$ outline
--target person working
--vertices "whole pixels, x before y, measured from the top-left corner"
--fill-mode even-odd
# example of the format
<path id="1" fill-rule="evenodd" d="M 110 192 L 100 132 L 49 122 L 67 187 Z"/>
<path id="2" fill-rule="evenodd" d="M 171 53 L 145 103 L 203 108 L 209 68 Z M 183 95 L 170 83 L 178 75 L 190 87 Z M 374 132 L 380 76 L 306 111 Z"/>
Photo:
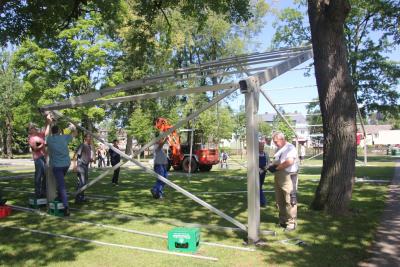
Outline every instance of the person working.
<path id="1" fill-rule="evenodd" d="M 97 151 L 98 164 L 98 168 L 104 167 L 106 166 L 105 162 L 106 152 L 102 145 L 100 145 Z"/>
<path id="2" fill-rule="evenodd" d="M 260 193 L 260 205 L 261 207 L 265 207 L 267 203 L 265 195 L 262 188 L 265 180 L 266 172 L 266 167 L 269 161 L 268 153 L 267 155 L 264 151 L 264 144 L 265 143 L 261 142 L 259 144 L 259 173 Z"/>
<path id="3" fill-rule="evenodd" d="M 92 160 L 91 142 L 92 140 L 91 136 L 87 133 L 84 138 L 84 142 L 78 147 L 73 157 L 73 169 L 77 174 L 78 181 L 77 184 L 77 190 L 78 190 L 88 183 L 89 165 Z M 81 203 L 86 201 L 84 194 L 84 191 L 75 196 L 75 203 Z"/>
<path id="4" fill-rule="evenodd" d="M 300 144 L 300 154 L 299 158 L 300 160 L 300 164 L 303 164 L 306 154 L 306 149 L 304 145 L 302 144 Z"/>
<path id="5" fill-rule="evenodd" d="M 58 124 L 51 127 L 51 131 L 52 135 L 46 137 L 46 141 L 48 149 L 49 155 L 49 162 L 56 180 L 58 193 L 58 197 L 62 202 L 64 206 L 64 216 L 68 216 L 71 214 L 69 212 L 68 201 L 65 183 L 65 176 L 69 168 L 71 161 L 70 159 L 68 145 L 77 134 L 76 128 L 72 125 L 70 126 L 71 134 L 67 135 L 61 134 Z M 47 128 L 49 128 L 52 119 L 49 120 Z"/>
<path id="6" fill-rule="evenodd" d="M 28 143 L 31 148 L 32 152 L 32 157 L 34 161 L 35 171 L 34 178 L 34 182 L 35 198 L 42 198 L 46 197 L 46 173 L 45 169 L 46 163 L 45 155 L 46 157 L 45 144 L 45 131 L 39 131 L 35 124 L 31 123 L 28 128 Z"/>
<path id="7" fill-rule="evenodd" d="M 297 198 L 296 194 L 297 186 L 297 176 L 298 168 L 297 159 L 298 157 L 296 148 L 285 140 L 284 134 L 280 132 L 273 133 L 272 139 L 277 147 L 277 150 L 275 154 L 273 163 L 267 169 L 274 174 L 274 183 L 276 200 L 279 211 L 279 225 L 289 232 L 295 229 L 297 225 Z"/>
<path id="8" fill-rule="evenodd" d="M 224 168 L 228 168 L 228 162 L 227 164 L 228 155 L 223 149 L 221 153 L 221 158 L 220 162 L 221 164 L 221 168 L 226 167 Z"/>
<path id="9" fill-rule="evenodd" d="M 109 151 L 110 158 L 111 162 L 111 164 L 113 167 L 119 163 L 120 161 L 120 154 L 119 154 L 110 148 Z M 112 179 L 112 183 L 114 186 L 118 186 L 119 184 L 118 179 L 119 181 L 119 175 L 120 169 L 118 166 L 118 168 L 114 170 L 113 176 Z M 113 142 L 113 146 L 117 149 L 119 149 L 119 141 L 116 139 L 114 139 Z"/>
<path id="10" fill-rule="evenodd" d="M 164 140 L 160 140 L 159 142 L 154 145 L 154 171 L 161 176 L 165 178 L 168 178 L 168 173 L 166 167 L 168 163 L 168 159 L 163 150 L 163 146 L 166 140 L 165 138 Z M 158 179 L 157 180 L 155 184 L 150 191 L 154 199 L 162 199 L 163 197 L 164 192 L 163 191 L 165 184 L 164 182 Z"/>

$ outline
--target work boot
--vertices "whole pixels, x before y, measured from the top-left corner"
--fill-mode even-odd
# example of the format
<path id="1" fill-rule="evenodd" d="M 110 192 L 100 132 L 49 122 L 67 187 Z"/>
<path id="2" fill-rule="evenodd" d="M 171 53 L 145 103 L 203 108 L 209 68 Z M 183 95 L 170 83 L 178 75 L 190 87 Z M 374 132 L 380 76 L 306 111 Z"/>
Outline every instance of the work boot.
<path id="1" fill-rule="evenodd" d="M 64 211 L 64 217 L 69 217 L 70 215 L 69 207 L 65 207 L 63 213 Z"/>

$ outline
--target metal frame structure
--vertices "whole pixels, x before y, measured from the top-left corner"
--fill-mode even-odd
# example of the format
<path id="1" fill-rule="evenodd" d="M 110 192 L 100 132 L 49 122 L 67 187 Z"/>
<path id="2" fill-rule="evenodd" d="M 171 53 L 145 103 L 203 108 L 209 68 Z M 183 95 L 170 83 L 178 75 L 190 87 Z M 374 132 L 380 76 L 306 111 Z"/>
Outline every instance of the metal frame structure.
<path id="1" fill-rule="evenodd" d="M 107 88 L 42 107 L 41 111 L 51 111 L 59 118 L 63 117 L 113 150 L 127 160 L 134 163 L 147 173 L 151 174 L 191 199 L 227 220 L 248 233 L 248 241 L 251 245 L 260 241 L 260 219 L 258 165 L 258 126 L 257 115 L 260 92 L 267 98 L 260 87 L 268 82 L 308 60 L 313 57 L 311 45 L 306 47 L 288 48 L 261 53 L 255 53 L 227 58 L 204 63 L 186 68 L 176 70 Z M 219 94 L 209 103 L 179 122 L 168 131 L 161 134 L 143 147 L 141 151 L 151 146 L 161 139 L 165 137 L 188 121 L 195 118 L 201 113 L 237 90 L 240 86 L 241 93 L 245 94 L 246 109 L 247 163 L 248 221 L 247 226 L 219 210 L 165 178 L 159 175 L 130 156 L 103 141 L 96 135 L 61 114 L 58 110 L 83 106 L 110 104 L 145 99 L 196 93 L 210 91 L 218 91 L 225 89 L 223 93 Z M 158 92 L 114 98 L 104 98 L 118 92 L 139 88 L 151 86 L 161 87 L 166 84 L 182 86 L 182 82 L 190 80 L 207 79 L 214 77 L 226 77 L 233 79 L 235 75 L 242 75 L 247 73 L 248 78 L 236 82 L 185 89 L 169 90 L 162 90 Z M 85 190 L 107 174 L 104 173 L 76 193 Z M 124 164 L 122 161 L 119 165 L 113 166 L 112 170 Z M 259 71 L 251 76 L 250 71 Z"/>

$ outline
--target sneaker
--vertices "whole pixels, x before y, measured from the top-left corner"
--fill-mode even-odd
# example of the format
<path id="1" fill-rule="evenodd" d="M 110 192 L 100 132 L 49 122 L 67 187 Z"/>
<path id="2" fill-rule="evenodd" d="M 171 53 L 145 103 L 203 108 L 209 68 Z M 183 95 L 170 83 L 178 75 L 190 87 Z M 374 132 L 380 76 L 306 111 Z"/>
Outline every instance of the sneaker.
<path id="1" fill-rule="evenodd" d="M 296 225 L 294 224 L 289 224 L 289 226 L 288 224 L 284 230 L 286 232 L 290 232 L 295 230 L 296 229 Z"/>
<path id="2" fill-rule="evenodd" d="M 65 207 L 64 210 L 64 217 L 69 217 L 70 216 L 70 212 L 68 207 Z"/>
<path id="3" fill-rule="evenodd" d="M 159 193 L 153 188 L 151 189 L 150 190 L 150 191 L 154 199 L 159 199 L 161 197 Z"/>

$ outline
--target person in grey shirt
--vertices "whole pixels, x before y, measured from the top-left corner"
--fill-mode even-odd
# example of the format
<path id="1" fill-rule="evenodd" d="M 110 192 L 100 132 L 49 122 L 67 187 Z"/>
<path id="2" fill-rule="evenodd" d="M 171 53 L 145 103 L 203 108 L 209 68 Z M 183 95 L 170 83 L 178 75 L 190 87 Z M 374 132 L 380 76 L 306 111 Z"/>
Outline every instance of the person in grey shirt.
<path id="1" fill-rule="evenodd" d="M 166 140 L 167 139 L 163 140 L 160 140 L 154 147 L 154 171 L 158 174 L 166 178 L 168 178 L 168 173 L 166 167 L 168 163 L 168 159 L 163 150 L 163 146 Z M 164 182 L 158 179 L 157 180 L 155 184 L 150 191 L 154 199 L 162 199 L 163 197 L 163 191 L 165 184 Z"/>
<path id="2" fill-rule="evenodd" d="M 78 147 L 73 157 L 74 162 L 77 161 L 73 166 L 74 171 L 77 172 L 77 176 L 78 180 L 77 183 L 77 191 L 82 187 L 88 183 L 88 175 L 89 165 L 92 160 L 92 156 L 91 145 L 92 139 L 90 135 L 86 134 L 84 138 L 84 142 Z M 81 203 L 86 201 L 84 194 L 84 191 L 75 196 L 75 203 Z"/>

